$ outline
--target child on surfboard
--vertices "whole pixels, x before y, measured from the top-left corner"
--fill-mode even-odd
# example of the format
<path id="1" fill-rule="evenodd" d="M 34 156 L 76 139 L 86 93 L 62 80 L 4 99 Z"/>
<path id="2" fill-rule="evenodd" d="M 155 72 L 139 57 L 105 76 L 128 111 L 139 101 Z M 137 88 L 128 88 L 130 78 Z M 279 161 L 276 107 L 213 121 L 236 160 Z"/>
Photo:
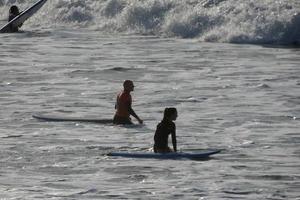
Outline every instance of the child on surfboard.
<path id="1" fill-rule="evenodd" d="M 130 115 L 131 115 L 137 119 L 140 124 L 144 123 L 143 122 L 134 111 L 132 108 L 132 98 L 130 92 L 134 91 L 134 85 L 132 81 L 130 80 L 125 80 L 123 84 L 123 91 L 120 92 L 117 96 L 115 107 L 116 108 L 116 112 L 113 119 L 113 123 L 116 124 L 133 124 L 131 120 Z"/>
<path id="2" fill-rule="evenodd" d="M 154 146 L 153 148 L 155 153 L 167 153 L 172 152 L 172 150 L 168 145 L 168 138 L 171 133 L 173 148 L 173 152 L 177 152 L 176 130 L 176 126 L 174 122 L 177 118 L 177 112 L 176 108 L 170 107 L 172 108 L 166 108 L 165 107 L 163 120 L 157 125 L 157 128 L 154 137 Z"/>
<path id="3" fill-rule="evenodd" d="M 19 8 L 15 5 L 14 5 L 10 7 L 8 21 L 9 22 L 19 15 L 20 13 Z M 23 26 L 22 25 L 22 24 L 16 27 L 12 25 L 11 23 L 9 32 L 18 32 L 19 27 Z"/>

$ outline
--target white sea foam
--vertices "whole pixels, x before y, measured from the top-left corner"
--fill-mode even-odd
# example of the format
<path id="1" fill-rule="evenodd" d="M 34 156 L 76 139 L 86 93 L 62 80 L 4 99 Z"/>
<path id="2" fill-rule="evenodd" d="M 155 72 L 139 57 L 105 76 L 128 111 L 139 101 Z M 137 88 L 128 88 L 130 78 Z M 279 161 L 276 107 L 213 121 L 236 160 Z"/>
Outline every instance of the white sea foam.
<path id="1" fill-rule="evenodd" d="M 280 1 L 266 0 L 267 1 L 255 0 L 248 1 L 240 0 L 130 0 L 53 0 L 48 2 L 35 17 L 31 19 L 24 25 L 24 29 L 56 27 L 78 27 L 108 32 L 134 33 L 168 37 L 191 38 L 196 38 L 201 41 L 218 42 L 269 44 L 288 44 L 300 42 L 300 3 L 295 0 L 284 0 Z M 19 0 L 0 0 L 0 19 L 5 19 L 7 16 L 7 9 L 13 4 L 17 4 L 22 10 L 33 4 L 34 0 L 27 1 Z"/>

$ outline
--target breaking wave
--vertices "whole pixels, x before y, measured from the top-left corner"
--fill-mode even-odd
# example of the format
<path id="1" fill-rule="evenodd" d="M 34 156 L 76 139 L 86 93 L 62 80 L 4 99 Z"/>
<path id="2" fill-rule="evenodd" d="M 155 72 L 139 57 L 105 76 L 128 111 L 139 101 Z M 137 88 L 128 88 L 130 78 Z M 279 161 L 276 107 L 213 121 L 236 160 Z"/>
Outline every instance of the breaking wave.
<path id="1" fill-rule="evenodd" d="M 243 0 L 49 0 L 39 12 L 25 24 L 25 28 L 40 27 L 54 28 L 56 27 L 83 28 L 105 32 L 142 34 L 164 37 L 195 38 L 201 41 L 212 42 L 246 43 L 259 44 L 289 44 L 300 43 L 300 2 L 296 0 L 251 0 L 247 1 Z M 18 4 L 21 10 L 26 8 L 34 3 L 34 0 L 0 0 L 0 19 L 6 18 L 8 8 L 13 4 Z"/>

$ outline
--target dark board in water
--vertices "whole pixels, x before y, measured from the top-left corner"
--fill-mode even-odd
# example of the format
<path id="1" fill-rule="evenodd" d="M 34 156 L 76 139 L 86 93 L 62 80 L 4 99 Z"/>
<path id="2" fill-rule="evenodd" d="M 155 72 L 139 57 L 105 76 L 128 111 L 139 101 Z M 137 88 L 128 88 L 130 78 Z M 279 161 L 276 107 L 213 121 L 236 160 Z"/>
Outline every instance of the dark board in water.
<path id="1" fill-rule="evenodd" d="M 164 153 L 144 152 L 112 152 L 106 155 L 111 156 L 121 157 L 134 158 L 141 158 L 160 159 L 180 159 L 184 158 L 189 159 L 206 159 L 211 155 L 216 154 L 221 152 L 221 150 L 219 149 L 202 149 L 204 150 L 199 150 L 192 152 L 180 152 Z"/>
<path id="2" fill-rule="evenodd" d="M 45 121 L 60 122 L 67 122 L 65 121 L 73 122 L 88 122 L 95 123 L 108 124 L 112 124 L 113 122 L 113 120 L 111 119 L 100 119 L 94 118 L 76 117 L 67 117 L 55 116 L 47 115 L 35 114 L 31 116 L 36 119 Z"/>

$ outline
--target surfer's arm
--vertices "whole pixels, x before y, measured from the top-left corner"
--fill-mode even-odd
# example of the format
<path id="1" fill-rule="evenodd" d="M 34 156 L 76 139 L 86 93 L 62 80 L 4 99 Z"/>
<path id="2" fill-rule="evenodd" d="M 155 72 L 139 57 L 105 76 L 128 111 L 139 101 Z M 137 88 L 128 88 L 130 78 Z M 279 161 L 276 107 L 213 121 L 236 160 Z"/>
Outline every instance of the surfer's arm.
<path id="1" fill-rule="evenodd" d="M 142 121 L 134 111 L 131 106 L 132 105 L 129 105 L 128 110 L 130 115 L 131 115 L 136 118 L 139 122 L 141 125 L 143 123 L 143 119 Z"/>
<path id="2" fill-rule="evenodd" d="M 174 129 L 171 134 L 172 138 L 173 149 L 175 153 L 176 151 L 177 153 L 177 146 L 176 133 L 176 129 L 174 126 Z"/>

